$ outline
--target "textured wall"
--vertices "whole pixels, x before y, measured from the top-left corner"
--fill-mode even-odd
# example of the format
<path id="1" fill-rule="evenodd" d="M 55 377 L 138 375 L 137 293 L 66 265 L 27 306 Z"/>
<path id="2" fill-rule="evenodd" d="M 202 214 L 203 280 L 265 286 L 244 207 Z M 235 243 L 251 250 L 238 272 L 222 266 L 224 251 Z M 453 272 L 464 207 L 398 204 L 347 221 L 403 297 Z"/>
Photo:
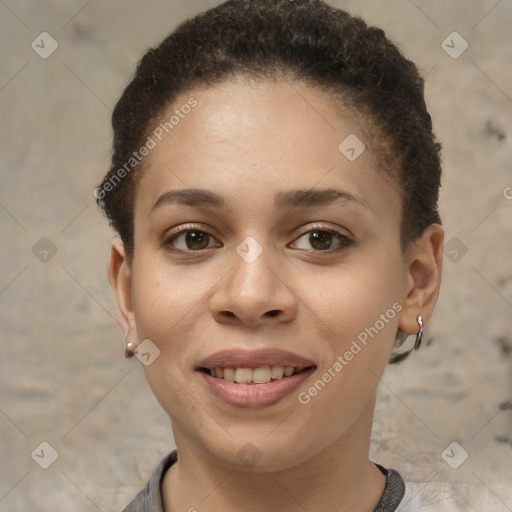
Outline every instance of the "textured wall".
<path id="1" fill-rule="evenodd" d="M 0 195 L 0 433 L 0 511 L 120 510 L 144 484 L 155 465 L 173 446 L 170 422 L 151 394 L 137 359 L 124 360 L 121 332 L 115 320 L 115 306 L 105 271 L 112 234 L 96 208 L 92 191 L 109 164 L 110 112 L 144 50 L 160 41 L 179 21 L 219 2 L 195 0 L 92 0 L 0 1 L 0 6 L 0 106 L 1 110 Z M 465 510 L 503 512 L 512 510 L 512 152 L 512 0 L 353 0 L 332 2 L 382 27 L 425 74 L 427 98 L 437 134 L 444 146 L 444 173 L 441 208 L 447 236 L 443 287 L 437 311 L 427 330 L 425 345 L 405 362 L 388 368 L 380 385 L 371 452 L 372 459 L 399 470 L 409 484 L 408 499 L 413 499 L 417 510 Z M 443 461 L 442 452 L 454 441 L 444 456 L 456 467 L 467 453 L 468 459 L 455 469 Z M 58 457 L 47 470 L 40 467 L 51 462 L 54 449 Z"/>

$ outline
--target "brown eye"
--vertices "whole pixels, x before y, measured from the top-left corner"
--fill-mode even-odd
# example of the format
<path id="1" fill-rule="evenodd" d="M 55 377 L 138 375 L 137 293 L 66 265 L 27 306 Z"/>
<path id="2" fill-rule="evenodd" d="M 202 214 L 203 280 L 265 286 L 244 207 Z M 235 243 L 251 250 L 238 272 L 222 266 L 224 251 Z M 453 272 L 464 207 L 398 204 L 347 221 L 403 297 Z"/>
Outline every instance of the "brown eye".
<path id="1" fill-rule="evenodd" d="M 312 247 L 318 250 L 323 250 L 330 249 L 333 241 L 333 236 L 331 232 L 325 231 L 314 231 L 310 232 L 309 241 Z"/>
<path id="2" fill-rule="evenodd" d="M 344 235 L 333 230 L 322 228 L 315 228 L 304 233 L 294 244 L 296 248 L 310 252 L 325 252 L 330 253 L 342 250 L 354 244 L 353 240 Z M 306 242 L 301 242 L 303 240 Z"/>
<path id="3" fill-rule="evenodd" d="M 198 250 L 205 249 L 208 245 L 209 235 L 203 232 L 197 231 L 190 231 L 185 234 L 184 241 L 188 249 L 194 250 Z"/>
<path id="4" fill-rule="evenodd" d="M 172 251 L 181 252 L 194 252 L 207 249 L 213 246 L 218 246 L 218 243 L 210 245 L 217 240 L 206 232 L 196 229 L 180 229 L 179 232 L 172 235 L 165 241 L 164 246 Z"/>

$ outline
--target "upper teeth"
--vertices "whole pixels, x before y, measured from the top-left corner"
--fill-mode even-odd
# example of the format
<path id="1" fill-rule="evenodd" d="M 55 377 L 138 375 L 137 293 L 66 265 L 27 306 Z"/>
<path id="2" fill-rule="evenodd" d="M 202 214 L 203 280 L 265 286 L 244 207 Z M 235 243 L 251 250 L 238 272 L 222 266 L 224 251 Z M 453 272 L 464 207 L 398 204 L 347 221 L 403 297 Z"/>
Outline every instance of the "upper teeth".
<path id="1" fill-rule="evenodd" d="M 225 380 L 231 382 L 246 383 L 265 383 L 269 382 L 273 379 L 280 379 L 284 376 L 289 377 L 294 373 L 296 367 L 290 366 L 268 366 L 268 365 L 252 369 L 250 368 L 216 368 L 210 369 L 211 375 Z"/>

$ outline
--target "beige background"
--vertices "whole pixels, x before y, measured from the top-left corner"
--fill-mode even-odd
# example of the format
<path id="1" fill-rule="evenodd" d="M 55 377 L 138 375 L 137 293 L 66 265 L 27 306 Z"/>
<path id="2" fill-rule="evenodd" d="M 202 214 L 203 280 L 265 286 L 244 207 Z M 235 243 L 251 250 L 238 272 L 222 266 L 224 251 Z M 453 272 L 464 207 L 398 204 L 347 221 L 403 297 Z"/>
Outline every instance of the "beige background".
<path id="1" fill-rule="evenodd" d="M 0 101 L 1 115 L 0 260 L 0 430 L 1 438 L 0 511 L 119 511 L 145 483 L 158 460 L 173 447 L 170 422 L 151 395 L 138 360 L 124 360 L 121 332 L 114 319 L 115 307 L 105 271 L 112 234 L 95 206 L 92 190 L 109 165 L 110 112 L 144 50 L 160 41 L 178 22 L 216 3 L 199 0 L 106 1 L 27 1 L 1 0 L 0 5 Z M 428 327 L 425 346 L 405 362 L 388 368 L 381 383 L 371 450 L 372 459 L 400 471 L 408 483 L 408 495 L 402 510 L 465 510 L 501 512 L 512 511 L 512 221 L 512 0 L 409 0 L 343 1 L 331 2 L 380 26 L 425 73 L 427 98 L 438 136 L 444 145 L 442 212 L 449 242 L 441 298 L 434 319 Z M 31 42 L 45 30 L 58 42 L 58 49 L 44 60 L 31 47 Z M 58 452 L 58 459 L 47 469 L 42 469 L 30 455 L 44 441 Z M 469 43 L 468 49 L 455 60 L 440 45 L 455 30 Z M 458 459 L 466 450 L 469 456 L 458 469 L 452 469 L 440 455 L 451 442 L 457 442 L 452 459 Z M 50 242 L 38 242 L 46 236 L 58 251 L 52 256 Z M 35 460 L 49 460 L 49 448 Z"/>

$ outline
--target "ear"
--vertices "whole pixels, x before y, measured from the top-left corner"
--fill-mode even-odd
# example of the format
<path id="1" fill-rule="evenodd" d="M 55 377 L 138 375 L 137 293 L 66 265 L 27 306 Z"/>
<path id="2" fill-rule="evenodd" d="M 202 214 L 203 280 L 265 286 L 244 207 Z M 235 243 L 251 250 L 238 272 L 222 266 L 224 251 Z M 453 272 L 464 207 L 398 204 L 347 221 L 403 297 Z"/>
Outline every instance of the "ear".
<path id="1" fill-rule="evenodd" d="M 120 238 L 115 238 L 111 245 L 111 249 L 108 270 L 109 281 L 116 299 L 117 305 L 117 313 L 118 321 L 124 333 L 126 339 L 131 342 L 136 346 L 138 342 L 131 289 L 132 287 L 132 273 L 131 262 L 128 260 L 123 242 Z"/>
<path id="2" fill-rule="evenodd" d="M 406 295 L 399 321 L 399 328 L 407 334 L 415 334 L 419 328 L 417 320 L 418 315 L 422 316 L 424 326 L 428 323 L 433 313 L 439 294 L 442 273 L 443 257 L 444 228 L 439 224 L 432 224 L 425 229 L 421 236 L 410 244 L 405 253 L 405 262 L 407 266 L 406 289 Z"/>

